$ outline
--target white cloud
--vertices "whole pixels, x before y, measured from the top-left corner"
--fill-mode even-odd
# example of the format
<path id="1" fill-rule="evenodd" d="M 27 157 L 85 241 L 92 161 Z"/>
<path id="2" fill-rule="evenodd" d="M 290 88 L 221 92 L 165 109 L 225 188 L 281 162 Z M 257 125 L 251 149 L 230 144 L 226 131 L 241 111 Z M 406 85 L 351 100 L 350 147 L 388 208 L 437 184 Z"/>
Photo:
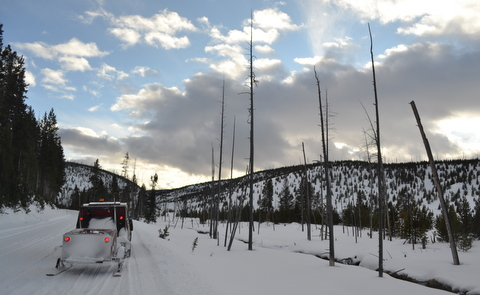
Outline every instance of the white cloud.
<path id="1" fill-rule="evenodd" d="M 69 56 L 76 57 L 100 57 L 104 56 L 108 54 L 108 52 L 100 51 L 95 43 L 84 43 L 76 38 L 72 38 L 71 40 L 66 43 L 63 43 L 55 45 L 50 45 L 44 42 L 24 43 L 16 43 L 16 47 L 30 51 L 35 55 L 42 58 L 47 59 L 53 59 L 59 57 Z"/>
<path id="2" fill-rule="evenodd" d="M 362 1 L 352 0 L 337 0 L 339 1 L 324 0 L 323 2 L 329 4 L 334 4 L 341 8 L 351 10 L 363 19 L 372 20 L 378 19 L 383 24 L 390 23 L 398 21 L 404 24 L 398 28 L 398 33 L 404 34 L 423 35 L 432 34 L 437 35 L 445 33 L 466 34 L 471 35 L 480 32 L 480 21 L 477 16 L 480 12 L 480 3 L 475 0 L 440 1 L 432 0 L 399 0 L 395 1 L 385 0 L 366 0 Z"/>
<path id="3" fill-rule="evenodd" d="M 148 18 L 138 15 L 131 15 L 116 17 L 109 15 L 107 18 L 111 23 L 113 27 L 109 29 L 109 32 L 122 41 L 125 45 L 130 46 L 134 45 L 143 40 L 148 44 L 152 46 L 159 45 L 167 50 L 172 49 L 186 48 L 191 44 L 187 36 L 176 37 L 177 32 L 186 31 L 194 32 L 198 30 L 191 22 L 191 21 L 175 12 L 171 12 L 166 9 Z"/>
<path id="4" fill-rule="evenodd" d="M 130 46 L 134 45 L 140 41 L 141 36 L 142 35 L 133 29 L 125 28 L 111 28 L 113 29 L 109 29 L 109 32 L 122 41 L 123 41 L 125 46 Z"/>
<path id="5" fill-rule="evenodd" d="M 31 72 L 27 70 L 26 72 L 25 70 L 25 82 L 30 86 L 36 86 L 36 82 L 35 75 Z"/>
<path id="6" fill-rule="evenodd" d="M 162 47 L 167 50 L 174 49 L 186 48 L 191 45 L 188 37 L 184 36 L 180 37 L 176 37 L 171 35 L 160 32 L 151 32 L 145 35 L 145 40 L 147 44 L 154 46 L 160 45 Z"/>
<path id="7" fill-rule="evenodd" d="M 440 120 L 436 123 L 437 127 L 435 131 L 436 133 L 444 135 L 452 142 L 458 145 L 463 149 L 465 156 L 472 157 L 478 156 L 478 152 L 480 149 L 480 135 L 478 132 L 478 126 L 480 126 L 480 114 L 464 113 L 459 113 L 451 117 Z"/>
<path id="8" fill-rule="evenodd" d="M 262 58 L 260 59 L 256 59 L 254 62 L 254 67 L 259 69 L 260 70 L 268 69 L 268 68 L 280 65 L 282 64 L 281 60 L 277 59 L 272 59 Z"/>
<path id="9" fill-rule="evenodd" d="M 136 66 L 132 72 L 132 73 L 140 75 L 142 77 L 153 76 L 157 76 L 158 74 L 158 72 L 157 71 L 152 69 L 148 67 Z"/>
<path id="10" fill-rule="evenodd" d="M 96 111 L 104 105 L 102 104 L 98 104 L 100 105 L 96 105 L 89 108 L 88 109 L 89 112 L 94 112 Z"/>
<path id="11" fill-rule="evenodd" d="M 255 51 L 256 51 L 263 54 L 271 54 L 275 52 L 275 51 L 271 46 L 267 45 L 255 45 L 254 47 Z"/>
<path id="12" fill-rule="evenodd" d="M 295 58 L 294 61 L 302 65 L 307 65 L 312 66 L 317 64 L 321 61 L 325 59 L 321 56 L 315 55 L 317 56 L 302 58 Z"/>
<path id="13" fill-rule="evenodd" d="M 109 80 L 113 80 L 115 79 L 120 80 L 128 77 L 128 74 L 122 71 L 118 70 L 114 67 L 106 64 L 105 63 L 98 69 L 97 74 L 97 76 Z"/>
<path id="14" fill-rule="evenodd" d="M 90 64 L 89 64 L 88 60 L 82 57 L 68 56 L 63 56 L 59 58 L 59 62 L 62 63 L 62 68 L 66 70 L 67 71 L 78 71 L 85 72 L 83 71 L 91 70 Z"/>
<path id="15" fill-rule="evenodd" d="M 14 43 L 15 47 L 26 50 L 30 51 L 36 56 L 46 59 L 52 59 L 56 57 L 58 53 L 51 49 L 51 46 L 43 42 L 35 42 L 33 43 Z"/>
<path id="16" fill-rule="evenodd" d="M 161 102 L 163 97 L 168 94 L 173 95 L 181 95 L 180 90 L 176 87 L 169 88 L 165 87 L 157 83 L 152 84 L 148 84 L 136 94 L 125 94 L 117 98 L 116 103 L 109 108 L 113 111 L 130 110 L 136 111 L 135 110 L 139 111 L 139 115 L 149 112 L 149 108 L 148 104 L 155 102 Z"/>
<path id="17" fill-rule="evenodd" d="M 47 68 L 41 70 L 41 73 L 45 76 L 43 77 L 42 82 L 47 84 L 64 85 L 68 82 L 68 80 L 64 78 L 64 73 L 60 71 L 57 71 Z"/>
<path id="18" fill-rule="evenodd" d="M 104 56 L 108 54 L 108 52 L 104 52 L 99 50 L 96 44 L 92 42 L 90 43 L 84 43 L 76 38 L 72 38 L 71 40 L 66 43 L 55 45 L 50 48 L 59 55 L 73 56 L 86 57 L 100 57 Z"/>
<path id="19" fill-rule="evenodd" d="M 280 31 L 285 31 L 296 30 L 300 28 L 300 26 L 293 24 L 291 19 L 289 15 L 281 11 L 277 8 L 268 8 L 270 9 L 258 10 L 254 11 L 253 17 L 254 25 L 255 26 L 264 30 L 268 31 L 272 29 Z"/>
<path id="20" fill-rule="evenodd" d="M 331 48 L 340 49 L 348 48 L 352 46 L 352 38 L 347 36 L 343 38 L 334 38 L 334 42 L 327 42 L 323 43 L 323 46 L 327 48 Z"/>

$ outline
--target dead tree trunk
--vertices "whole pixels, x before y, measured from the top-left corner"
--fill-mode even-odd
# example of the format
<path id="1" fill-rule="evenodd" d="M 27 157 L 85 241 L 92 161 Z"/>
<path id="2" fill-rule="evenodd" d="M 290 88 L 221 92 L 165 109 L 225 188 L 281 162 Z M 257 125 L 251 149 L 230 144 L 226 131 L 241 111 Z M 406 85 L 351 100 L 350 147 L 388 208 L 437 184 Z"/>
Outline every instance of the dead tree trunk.
<path id="1" fill-rule="evenodd" d="M 211 192 L 211 196 L 209 213 L 210 225 L 209 230 L 209 234 L 210 238 L 214 238 L 214 232 L 213 234 L 214 228 L 213 229 L 214 214 L 214 197 L 215 199 L 214 186 L 215 169 L 214 160 L 214 151 L 213 142 L 212 144 L 212 173 Z"/>
<path id="2" fill-rule="evenodd" d="M 412 108 L 420 131 L 426 150 L 428 156 L 437 193 L 441 206 L 449 239 L 450 247 L 452 254 L 454 265 L 460 265 L 458 254 L 450 221 L 448 213 L 448 209 L 444 199 L 442 187 L 441 187 L 433 156 L 431 150 L 429 143 L 422 126 L 420 117 L 416 108 L 414 101 L 410 102 Z"/>
<path id="3" fill-rule="evenodd" d="M 224 245 L 225 247 L 227 244 L 227 238 L 229 227 L 230 225 L 231 227 L 232 214 L 231 209 L 232 211 L 232 181 L 230 181 L 229 188 L 229 201 L 228 205 L 227 222 L 225 234 L 225 238 Z M 231 157 L 230 176 L 230 180 L 234 179 L 233 178 L 234 157 L 235 137 L 235 118 L 234 116 L 233 130 L 232 151 Z"/>
<path id="4" fill-rule="evenodd" d="M 307 202 L 306 206 L 307 211 L 306 215 L 307 231 L 307 240 L 311 241 L 311 227 L 310 216 L 311 212 L 310 193 L 310 185 L 308 176 L 308 172 L 306 160 L 304 143 L 302 141 L 302 146 L 304 162 L 305 175 L 306 195 L 306 202 Z"/>
<path id="5" fill-rule="evenodd" d="M 327 199 L 327 210 L 328 220 L 329 248 L 329 266 L 334 266 L 335 264 L 334 239 L 333 222 L 333 217 L 332 194 L 330 180 L 329 164 L 327 142 L 328 138 L 325 138 L 325 131 L 329 127 L 325 127 L 321 97 L 321 93 L 320 82 L 317 75 L 315 68 L 314 69 L 315 77 L 317 84 L 319 103 L 320 114 L 321 126 L 322 142 L 322 146 L 324 161 L 324 170 L 326 183 Z"/>
<path id="6" fill-rule="evenodd" d="M 249 110 L 250 116 L 250 145 L 249 168 L 250 183 L 249 190 L 249 231 L 248 250 L 253 250 L 253 233 L 254 229 L 253 218 L 253 189 L 254 157 L 254 111 L 253 100 L 254 94 L 253 89 L 256 82 L 255 77 L 253 70 L 253 12 L 251 16 L 250 33 L 250 45 L 249 47 L 250 59 L 250 106 Z"/>
<path id="7" fill-rule="evenodd" d="M 383 277 L 383 243 L 384 221 L 385 216 L 384 212 L 385 198 L 385 182 L 384 175 L 383 162 L 381 152 L 380 134 L 379 111 L 375 71 L 373 49 L 373 41 L 369 23 L 368 26 L 371 46 L 370 49 L 372 67 L 373 83 L 375 103 L 376 117 L 376 123 L 375 140 L 377 148 L 377 166 L 378 188 L 379 216 L 379 265 L 378 269 L 379 277 Z"/>
<path id="8" fill-rule="evenodd" d="M 215 203 L 214 230 L 214 234 L 213 238 L 217 240 L 218 230 L 220 205 L 221 191 L 221 184 L 223 156 L 223 145 L 224 127 L 225 93 L 225 80 L 223 80 L 222 94 L 221 111 L 221 120 L 220 137 L 219 142 L 220 140 L 219 162 L 218 167 L 218 179 L 217 186 L 218 192 L 216 196 Z"/>

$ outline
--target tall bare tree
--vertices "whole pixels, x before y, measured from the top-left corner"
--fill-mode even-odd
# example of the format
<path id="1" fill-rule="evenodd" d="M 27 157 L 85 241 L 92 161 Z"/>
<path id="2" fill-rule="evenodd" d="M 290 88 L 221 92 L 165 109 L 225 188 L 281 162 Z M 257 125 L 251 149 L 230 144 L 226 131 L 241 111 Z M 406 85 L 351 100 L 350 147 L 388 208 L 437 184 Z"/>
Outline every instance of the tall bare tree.
<path id="1" fill-rule="evenodd" d="M 218 191 L 215 202 L 214 207 L 214 229 L 213 238 L 217 240 L 218 230 L 219 216 L 219 212 L 221 193 L 221 180 L 222 174 L 223 152 L 223 148 L 224 126 L 224 121 L 225 115 L 224 117 L 225 107 L 225 79 L 223 79 L 222 93 L 221 110 L 221 120 L 220 137 L 219 141 L 220 141 L 219 159 L 218 170 L 218 178 L 217 187 Z"/>
<path id="2" fill-rule="evenodd" d="M 227 224 L 225 228 L 225 237 L 224 246 L 227 246 L 227 237 L 229 229 L 229 225 L 231 228 L 232 214 L 232 182 L 230 181 L 229 186 L 229 196 L 228 207 L 227 220 Z M 235 142 L 235 129 L 236 121 L 234 116 L 233 130 L 232 149 L 231 157 L 230 170 L 230 179 L 231 181 L 233 178 L 234 156 Z"/>
<path id="3" fill-rule="evenodd" d="M 249 57 L 249 66 L 250 72 L 249 76 L 250 82 L 249 84 L 250 88 L 250 106 L 249 110 L 250 118 L 250 145 L 249 168 L 249 176 L 250 180 L 249 191 L 249 229 L 248 250 L 253 250 L 253 229 L 254 225 L 253 220 L 253 185 L 254 181 L 253 177 L 254 171 L 254 104 L 253 106 L 254 98 L 254 84 L 257 83 L 253 69 L 253 12 L 251 13 L 250 30 Z"/>
<path id="4" fill-rule="evenodd" d="M 376 78 L 374 61 L 373 48 L 373 41 L 371 31 L 369 23 L 368 25 L 370 40 L 370 49 L 372 69 L 375 106 L 376 120 L 376 126 L 374 130 L 375 136 L 375 140 L 377 148 L 377 166 L 378 188 L 379 212 L 379 264 L 378 271 L 379 277 L 383 277 L 383 243 L 384 221 L 385 216 L 384 212 L 385 198 L 385 182 L 383 164 L 382 156 L 381 151 L 380 132 L 379 111 L 378 99 L 376 83 Z"/>
<path id="5" fill-rule="evenodd" d="M 437 190 L 437 195 L 439 199 L 441 206 L 444 219 L 449 239 L 450 247 L 452 254 L 454 265 L 460 265 L 457 249 L 449 216 L 447 206 L 444 199 L 443 192 L 439 179 L 431 149 L 429 143 L 422 126 L 420 117 L 419 115 L 414 101 L 410 102 L 410 103 L 416 119 L 423 141 L 425 146 L 433 176 L 436 190 Z"/>
<path id="6" fill-rule="evenodd" d="M 210 238 L 213 238 L 214 232 L 213 234 L 214 229 L 213 225 L 214 221 L 214 217 L 215 197 L 214 188 L 215 170 L 214 155 L 214 151 L 213 142 L 212 144 L 212 172 L 211 191 L 210 205 L 209 212 L 209 221 L 210 219 L 209 234 Z"/>
<path id="7" fill-rule="evenodd" d="M 324 120 L 324 114 L 322 105 L 321 92 L 320 81 L 317 75 L 316 69 L 314 67 L 314 72 L 317 86 L 319 103 L 320 117 L 321 125 L 320 123 L 322 138 L 322 147 L 324 162 L 324 169 L 326 185 L 326 190 L 327 194 L 326 199 L 327 203 L 327 207 L 329 243 L 329 265 L 334 267 L 335 263 L 334 239 L 333 222 L 333 216 L 332 195 L 330 179 L 330 175 L 327 139 L 328 141 L 327 133 L 328 127 L 326 123 L 326 117 Z"/>

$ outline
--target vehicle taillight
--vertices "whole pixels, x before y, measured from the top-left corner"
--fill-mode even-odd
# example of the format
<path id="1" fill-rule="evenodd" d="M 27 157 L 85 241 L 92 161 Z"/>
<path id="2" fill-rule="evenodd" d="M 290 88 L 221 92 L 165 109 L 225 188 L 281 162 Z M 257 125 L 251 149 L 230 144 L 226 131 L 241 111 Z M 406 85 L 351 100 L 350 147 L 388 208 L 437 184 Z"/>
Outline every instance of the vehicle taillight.
<path id="1" fill-rule="evenodd" d="M 84 217 L 80 217 L 80 221 L 83 221 L 84 219 Z"/>
<path id="2" fill-rule="evenodd" d="M 122 220 L 125 218 L 122 216 L 120 216 L 119 219 Z"/>
<path id="3" fill-rule="evenodd" d="M 104 239 L 105 243 L 107 243 L 111 240 L 110 239 L 109 237 L 105 237 Z"/>
<path id="4" fill-rule="evenodd" d="M 64 239 L 65 242 L 68 242 L 72 239 L 68 236 L 65 236 Z"/>

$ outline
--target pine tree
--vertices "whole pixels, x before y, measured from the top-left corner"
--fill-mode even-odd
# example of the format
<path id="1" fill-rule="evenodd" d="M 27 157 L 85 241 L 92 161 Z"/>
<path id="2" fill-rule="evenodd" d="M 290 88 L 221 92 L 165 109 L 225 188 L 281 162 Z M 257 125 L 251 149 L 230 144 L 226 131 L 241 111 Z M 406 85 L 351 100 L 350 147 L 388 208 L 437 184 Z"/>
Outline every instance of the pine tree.
<path id="1" fill-rule="evenodd" d="M 475 199 L 475 203 L 473 221 L 474 226 L 472 232 L 477 239 L 480 238 L 480 199 Z"/>
<path id="2" fill-rule="evenodd" d="M 24 57 L 19 56 L 8 44 L 4 49 L 3 44 L 3 25 L 0 23 L 0 139 L 0 205 L 13 206 L 19 205 L 26 207 L 30 199 L 35 193 L 34 189 L 36 181 L 35 177 L 37 164 L 35 160 L 36 146 L 36 140 L 38 136 L 37 126 L 32 109 L 27 107 L 25 102 L 27 90 L 27 85 L 25 81 Z"/>
<path id="3" fill-rule="evenodd" d="M 262 197 L 259 205 L 259 209 L 263 214 L 261 215 L 265 216 L 265 220 L 268 221 L 273 221 L 272 215 L 273 211 L 273 185 L 272 180 L 270 177 L 266 182 L 263 188 L 262 193 Z"/>
<path id="4" fill-rule="evenodd" d="M 146 200 L 145 211 L 145 221 L 148 223 L 152 222 L 155 223 L 156 221 L 157 214 L 156 197 L 156 193 L 155 188 L 158 182 L 158 176 L 156 172 L 151 178 L 151 190 Z"/>
<path id="5" fill-rule="evenodd" d="M 102 180 L 100 172 L 101 168 L 98 158 L 94 163 L 93 169 L 93 173 L 90 177 L 90 181 L 92 186 L 89 191 L 89 201 L 99 201 L 100 199 L 105 197 L 105 189 L 103 180 Z"/>
<path id="6" fill-rule="evenodd" d="M 58 131 L 56 116 L 52 108 L 47 116 L 46 112 L 43 118 L 40 122 L 40 138 L 38 158 L 40 170 L 39 171 L 39 182 L 38 192 L 42 199 L 49 203 L 54 203 L 56 196 L 65 182 L 65 160 L 60 138 L 57 133 Z"/>
<path id="7" fill-rule="evenodd" d="M 289 189 L 289 187 L 288 178 L 285 178 L 279 199 L 279 216 L 280 222 L 290 222 L 291 220 L 291 214 L 294 198 Z"/>

